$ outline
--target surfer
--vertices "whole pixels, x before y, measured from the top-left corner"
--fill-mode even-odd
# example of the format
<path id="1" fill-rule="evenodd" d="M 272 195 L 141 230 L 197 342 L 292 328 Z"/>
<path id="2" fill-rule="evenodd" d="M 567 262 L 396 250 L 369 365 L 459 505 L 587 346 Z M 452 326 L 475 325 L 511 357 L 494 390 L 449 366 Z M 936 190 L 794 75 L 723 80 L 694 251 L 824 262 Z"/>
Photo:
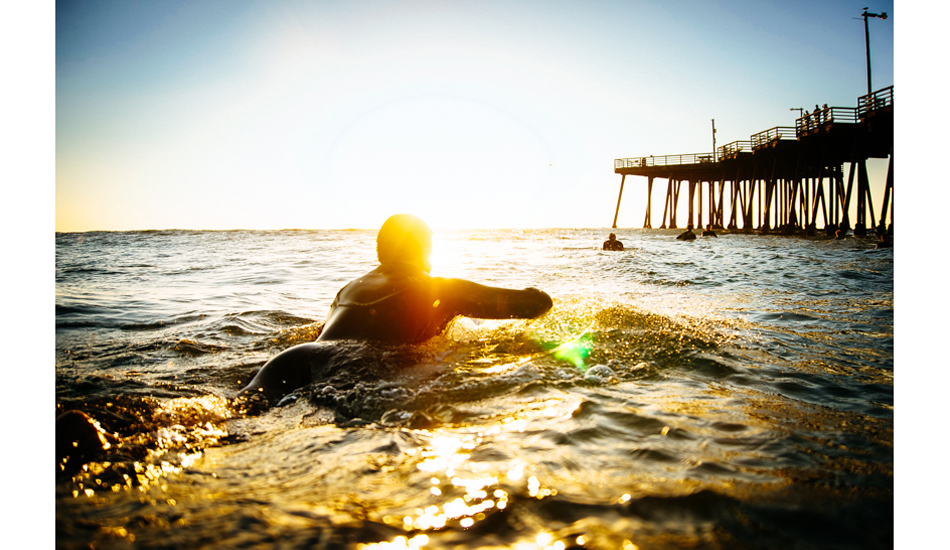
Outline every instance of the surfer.
<path id="1" fill-rule="evenodd" d="M 707 237 L 717 237 L 717 235 L 713 230 L 711 224 L 707 224 L 705 229 L 702 234 L 702 236 Z"/>
<path id="2" fill-rule="evenodd" d="M 677 240 L 685 240 L 690 241 L 696 239 L 696 235 L 692 231 L 693 227 L 692 224 L 688 224 L 687 230 L 678 236 L 677 235 Z"/>
<path id="3" fill-rule="evenodd" d="M 422 219 L 408 214 L 397 214 L 386 220 L 377 234 L 378 267 L 350 282 L 339 291 L 333 301 L 317 342 L 295 346 L 279 354 L 266 363 L 239 396 L 254 391 L 262 392 L 270 399 L 311 383 L 311 369 L 316 367 L 315 362 L 325 362 L 329 352 L 326 341 L 350 340 L 373 341 L 397 344 L 414 344 L 423 342 L 441 333 L 453 318 L 460 316 L 488 319 L 528 319 L 538 317 L 550 310 L 553 304 L 549 295 L 535 288 L 509 289 L 486 286 L 466 280 L 430 276 L 431 230 Z"/>
<path id="4" fill-rule="evenodd" d="M 617 240 L 615 233 L 610 233 L 607 241 L 604 241 L 602 250 L 607 251 L 623 251 L 624 247 L 622 242 Z"/>

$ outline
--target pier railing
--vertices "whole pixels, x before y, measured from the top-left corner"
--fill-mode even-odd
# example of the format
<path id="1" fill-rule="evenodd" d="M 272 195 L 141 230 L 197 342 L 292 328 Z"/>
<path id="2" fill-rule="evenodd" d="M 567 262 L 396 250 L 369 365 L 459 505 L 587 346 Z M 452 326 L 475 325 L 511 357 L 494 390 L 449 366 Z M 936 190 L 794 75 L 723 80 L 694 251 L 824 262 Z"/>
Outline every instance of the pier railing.
<path id="1" fill-rule="evenodd" d="M 757 150 L 771 145 L 775 142 L 781 140 L 797 140 L 796 128 L 792 127 L 775 127 L 758 133 L 751 136 L 752 149 Z"/>
<path id="2" fill-rule="evenodd" d="M 752 141 L 735 141 L 722 146 L 718 149 L 719 153 L 719 159 L 735 158 L 739 153 L 753 153 Z"/>
<path id="3" fill-rule="evenodd" d="M 857 108 L 839 107 L 827 107 L 806 115 L 796 120 L 796 134 L 799 137 L 816 133 L 826 124 L 857 124 L 859 120 Z"/>
<path id="4" fill-rule="evenodd" d="M 893 86 L 890 86 L 858 98 L 858 112 L 861 119 L 870 112 L 893 106 Z"/>
<path id="5" fill-rule="evenodd" d="M 615 159 L 615 169 L 628 168 L 641 168 L 648 167 L 682 165 L 710 163 L 715 162 L 715 155 L 712 151 L 708 153 L 686 154 L 676 155 L 640 157 L 633 158 Z"/>
<path id="6" fill-rule="evenodd" d="M 717 162 L 723 159 L 735 158 L 741 153 L 754 152 L 759 149 L 772 146 L 779 141 L 796 141 L 804 136 L 833 131 L 834 125 L 853 125 L 861 124 L 866 116 L 880 110 L 893 107 L 893 85 L 858 98 L 858 107 L 825 107 L 804 115 L 795 120 L 795 127 L 775 127 L 755 134 L 747 141 L 737 141 L 724 145 L 709 153 L 702 153 L 615 159 L 615 170 L 670 166 L 697 165 Z"/>

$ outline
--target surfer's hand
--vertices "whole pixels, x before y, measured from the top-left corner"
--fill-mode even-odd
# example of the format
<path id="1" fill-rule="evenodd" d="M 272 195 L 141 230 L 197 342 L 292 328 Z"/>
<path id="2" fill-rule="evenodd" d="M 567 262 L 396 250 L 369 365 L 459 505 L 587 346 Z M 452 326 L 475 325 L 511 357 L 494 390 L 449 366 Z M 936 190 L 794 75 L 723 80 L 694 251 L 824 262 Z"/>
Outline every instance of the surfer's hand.
<path id="1" fill-rule="evenodd" d="M 533 295 L 529 297 L 529 300 L 533 306 L 537 308 L 537 312 L 529 317 L 537 317 L 549 311 L 553 306 L 553 300 L 547 293 L 534 287 L 529 287 L 523 290 Z"/>

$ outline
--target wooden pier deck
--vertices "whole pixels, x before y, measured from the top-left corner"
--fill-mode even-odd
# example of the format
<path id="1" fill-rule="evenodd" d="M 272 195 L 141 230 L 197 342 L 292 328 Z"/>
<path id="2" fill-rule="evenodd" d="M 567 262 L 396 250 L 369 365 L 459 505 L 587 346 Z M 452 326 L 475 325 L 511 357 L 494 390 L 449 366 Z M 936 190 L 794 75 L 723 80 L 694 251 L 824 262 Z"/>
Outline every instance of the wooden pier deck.
<path id="1" fill-rule="evenodd" d="M 615 159 L 614 171 L 622 177 L 613 226 L 616 227 L 626 176 L 642 176 L 648 178 L 647 208 L 643 227 L 651 229 L 651 204 L 654 178 L 662 178 L 668 181 L 661 228 L 676 228 L 680 187 L 684 181 L 688 184 L 688 225 L 702 227 L 708 224 L 718 229 L 796 232 L 815 232 L 821 212 L 824 230 L 831 234 L 838 229 L 851 229 L 850 210 L 852 198 L 856 201 L 857 213 L 853 230 L 856 235 L 864 235 L 869 228 L 888 228 L 886 221 L 893 223 L 893 85 L 858 98 L 856 107 L 824 107 L 797 119 L 794 127 L 775 127 L 753 135 L 748 141 L 734 141 L 707 153 Z M 871 158 L 889 159 L 879 219 L 876 225 L 866 161 Z M 703 222 L 703 183 L 708 188 L 707 219 Z M 845 183 L 844 164 L 850 165 Z M 724 204 L 728 189 L 731 201 Z"/>

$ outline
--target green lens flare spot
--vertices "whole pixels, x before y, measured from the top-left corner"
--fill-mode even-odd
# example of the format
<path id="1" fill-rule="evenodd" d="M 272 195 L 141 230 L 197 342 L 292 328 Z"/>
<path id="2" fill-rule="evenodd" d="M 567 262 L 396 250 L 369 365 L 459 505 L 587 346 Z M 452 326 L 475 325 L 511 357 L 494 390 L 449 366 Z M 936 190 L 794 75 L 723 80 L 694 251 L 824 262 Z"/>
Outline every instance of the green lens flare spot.
<path id="1" fill-rule="evenodd" d="M 592 349 L 592 339 L 589 333 L 584 333 L 576 338 L 567 342 L 561 344 L 553 348 L 550 353 L 556 358 L 562 361 L 569 363 L 582 372 L 586 372 L 587 368 L 586 361 L 590 354 Z"/>

